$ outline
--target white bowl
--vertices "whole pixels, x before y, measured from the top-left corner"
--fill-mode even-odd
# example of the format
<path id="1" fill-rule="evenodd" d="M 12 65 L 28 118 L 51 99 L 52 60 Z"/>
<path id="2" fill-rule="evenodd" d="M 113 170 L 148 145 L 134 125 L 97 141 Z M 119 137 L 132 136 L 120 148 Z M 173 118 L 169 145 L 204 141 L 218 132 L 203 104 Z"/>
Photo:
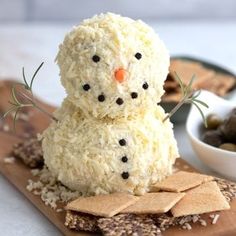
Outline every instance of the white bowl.
<path id="1" fill-rule="evenodd" d="M 236 180 L 236 152 L 233 152 L 220 149 L 207 144 L 200 140 L 201 133 L 200 132 L 200 128 L 203 123 L 202 117 L 196 107 L 192 105 L 187 119 L 186 128 L 189 137 L 193 148 L 199 158 L 209 167 L 213 170 L 224 176 L 233 180 Z M 200 95 L 199 99 L 207 103 L 209 107 L 208 109 L 203 108 L 203 111 L 206 116 L 210 113 L 214 113 L 218 114 L 223 118 L 234 108 L 236 107 L 236 103 L 229 101 L 223 99 L 210 92 L 203 90 Z"/>

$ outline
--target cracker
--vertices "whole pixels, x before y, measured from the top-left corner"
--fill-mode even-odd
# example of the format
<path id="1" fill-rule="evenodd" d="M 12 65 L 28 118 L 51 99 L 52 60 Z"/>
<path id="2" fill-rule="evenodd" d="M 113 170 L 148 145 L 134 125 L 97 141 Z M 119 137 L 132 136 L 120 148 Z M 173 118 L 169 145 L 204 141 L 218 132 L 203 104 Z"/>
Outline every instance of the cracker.
<path id="1" fill-rule="evenodd" d="M 200 63 L 191 61 L 176 59 L 172 59 L 170 66 L 170 71 L 165 82 L 164 88 L 166 92 L 162 99 L 166 102 L 179 102 L 181 98 L 181 92 L 179 88 L 179 85 L 175 79 L 176 73 L 177 73 L 184 85 L 188 85 L 193 75 L 195 75 L 196 79 L 192 84 L 192 88 L 197 89 L 205 89 L 210 91 L 220 96 L 224 96 L 227 92 L 231 90 L 235 87 L 236 83 L 235 77 L 227 74 L 219 73 L 206 67 Z"/>
<path id="2" fill-rule="evenodd" d="M 80 197 L 77 199 L 67 204 L 66 209 L 69 210 L 86 213 L 98 216 L 110 217 L 113 216 L 129 206 L 137 201 L 139 198 L 129 194 L 123 193 L 113 193 L 115 194 L 100 195 L 89 197 Z"/>
<path id="3" fill-rule="evenodd" d="M 177 91 L 178 93 L 179 87 L 179 86 L 177 82 L 173 81 L 166 81 L 164 85 L 164 89 L 166 93 L 173 92 Z"/>
<path id="4" fill-rule="evenodd" d="M 70 229 L 74 229 L 72 230 L 80 231 L 99 232 L 99 229 L 97 225 L 97 221 L 99 218 L 99 217 L 91 215 L 80 213 L 69 211 L 66 212 L 65 225 Z"/>
<path id="5" fill-rule="evenodd" d="M 227 92 L 235 86 L 236 81 L 235 77 L 232 76 L 219 73 L 216 74 L 216 75 L 211 78 L 211 80 L 207 80 L 202 82 L 201 87 L 216 94 L 220 96 L 224 96 Z"/>
<path id="6" fill-rule="evenodd" d="M 208 182 L 201 185 L 193 189 L 189 190 L 183 198 L 183 199 L 178 202 L 171 210 L 172 213 L 174 217 L 177 217 L 186 215 L 201 214 L 210 212 L 223 210 L 230 209 L 229 203 L 227 202 L 225 198 L 222 194 L 216 182 L 211 181 L 213 182 Z"/>
<path id="7" fill-rule="evenodd" d="M 21 159 L 24 163 L 26 165 L 30 167 L 31 168 L 42 167 L 44 162 L 43 155 L 43 153 L 41 143 L 36 137 L 32 137 L 30 138 L 25 140 L 18 143 L 13 146 L 12 155 L 17 158 Z"/>
<path id="8" fill-rule="evenodd" d="M 213 180 L 213 177 L 211 176 L 201 174 L 197 173 L 182 171 L 180 171 L 176 173 L 171 175 L 164 180 L 164 181 L 156 183 L 152 188 L 152 191 L 163 190 L 163 191 L 178 192 L 184 191 L 197 186 L 205 182 L 207 182 Z"/>
<path id="9" fill-rule="evenodd" d="M 124 214 L 120 214 L 116 216 L 114 216 L 111 218 L 100 218 L 98 221 L 98 226 L 102 232 L 104 236 L 124 236 L 122 235 L 129 236 L 139 235 L 146 236 L 158 236 L 162 235 L 160 230 L 155 224 L 153 220 L 147 216 L 143 215 Z"/>
<path id="10" fill-rule="evenodd" d="M 213 88 L 216 83 L 218 85 L 213 92 L 220 96 L 224 96 L 227 92 L 235 86 L 236 81 L 235 77 L 218 73 L 214 78 L 214 83 L 212 83 L 212 86 Z M 209 89 L 210 91 L 212 90 L 210 89 Z"/>
<path id="11" fill-rule="evenodd" d="M 190 81 L 193 75 L 195 75 L 196 79 L 193 83 L 193 88 L 201 88 L 201 86 L 200 86 L 202 82 L 207 80 L 215 75 L 215 73 L 214 71 L 203 67 L 202 64 L 198 63 L 199 62 L 194 62 L 182 60 L 173 60 L 171 61 L 170 70 L 170 75 L 171 77 L 175 77 L 175 71 L 181 79 L 184 84 L 187 85 Z"/>
<path id="12" fill-rule="evenodd" d="M 144 214 L 149 214 L 164 213 L 170 210 L 185 194 L 183 193 L 173 193 L 161 192 L 159 193 L 148 193 L 140 197 L 138 201 L 134 204 L 121 211 L 121 213 L 125 213 Z"/>
<path id="13" fill-rule="evenodd" d="M 179 91 L 181 90 L 178 90 L 174 91 L 165 93 L 162 97 L 162 100 L 166 102 L 179 102 L 181 100 L 182 96 L 181 92 Z"/>

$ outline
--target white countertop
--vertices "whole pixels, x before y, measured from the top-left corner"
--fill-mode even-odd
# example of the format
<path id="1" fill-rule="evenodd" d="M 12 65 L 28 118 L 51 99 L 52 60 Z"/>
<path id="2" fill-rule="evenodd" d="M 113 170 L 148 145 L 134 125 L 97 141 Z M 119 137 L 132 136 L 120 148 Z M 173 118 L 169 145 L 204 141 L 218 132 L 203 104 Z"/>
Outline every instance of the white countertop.
<path id="1" fill-rule="evenodd" d="M 73 24 L 57 25 L 59 24 L 39 24 L 35 23 L 26 25 L 0 25 L 0 77 L 4 77 L 21 78 L 21 67 L 25 66 L 26 74 L 30 75 L 43 60 L 45 64 L 35 84 L 35 94 L 50 103 L 55 105 L 59 105 L 65 95 L 63 88 L 59 83 L 58 69 L 54 62 L 55 57 L 59 43 L 63 40 L 64 33 L 70 29 Z M 170 51 L 171 55 L 189 55 L 198 57 L 212 61 L 225 67 L 236 73 L 236 48 L 235 44 L 236 34 L 236 21 L 234 22 L 187 22 L 151 23 L 156 29 L 160 36 L 166 44 Z M 36 236 L 61 235 L 59 231 L 19 192 L 0 174 L 0 235 L 15 236 L 35 235 Z M 175 132 L 181 156 L 194 166 L 203 172 L 208 173 L 213 173 L 199 161 L 193 152 L 186 135 L 184 125 L 175 125 Z"/>

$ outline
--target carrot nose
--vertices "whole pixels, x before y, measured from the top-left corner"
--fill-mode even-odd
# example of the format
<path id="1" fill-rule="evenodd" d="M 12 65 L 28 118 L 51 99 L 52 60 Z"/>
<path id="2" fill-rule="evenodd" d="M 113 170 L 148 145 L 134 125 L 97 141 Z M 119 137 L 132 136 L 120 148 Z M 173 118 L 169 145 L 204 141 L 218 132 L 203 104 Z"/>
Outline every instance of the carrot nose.
<path id="1" fill-rule="evenodd" d="M 126 72 L 123 68 L 119 68 L 119 69 L 115 71 L 115 77 L 116 81 L 120 82 L 120 83 L 124 81 L 126 73 Z"/>

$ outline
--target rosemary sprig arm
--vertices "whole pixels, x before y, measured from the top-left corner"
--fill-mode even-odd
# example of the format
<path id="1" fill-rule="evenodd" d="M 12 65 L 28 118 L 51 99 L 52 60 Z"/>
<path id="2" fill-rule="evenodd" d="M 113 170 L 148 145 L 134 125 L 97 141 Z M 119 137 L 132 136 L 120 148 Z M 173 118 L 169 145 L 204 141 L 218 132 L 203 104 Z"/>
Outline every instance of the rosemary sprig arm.
<path id="1" fill-rule="evenodd" d="M 33 83 L 35 78 L 37 74 L 43 65 L 44 63 L 43 61 L 36 70 L 33 75 L 30 83 L 30 87 L 29 88 L 32 94 L 33 94 L 32 89 Z"/>
<path id="2" fill-rule="evenodd" d="M 178 111 L 178 110 L 182 105 L 187 103 L 192 104 L 197 108 L 201 115 L 204 122 L 205 126 L 207 126 L 206 120 L 203 112 L 200 106 L 204 106 L 204 107 L 208 108 L 208 105 L 204 102 L 196 98 L 200 97 L 199 96 L 201 92 L 201 90 L 197 90 L 197 91 L 192 89 L 192 85 L 195 79 L 195 75 L 193 75 L 189 82 L 187 86 L 184 85 L 181 79 L 178 75 L 179 74 L 175 73 L 175 78 L 179 84 L 180 86 L 182 97 L 182 98 L 179 103 L 175 106 L 163 120 L 163 123 L 175 113 Z"/>
<path id="3" fill-rule="evenodd" d="M 23 79 L 24 83 L 21 84 L 25 87 L 26 90 L 30 91 L 31 94 L 33 94 L 32 88 L 34 80 L 36 77 L 36 76 L 43 65 L 44 63 L 43 61 L 36 70 L 33 75 L 31 79 L 30 83 L 29 85 L 26 79 L 24 67 L 23 66 L 22 71 Z"/>
<path id="4" fill-rule="evenodd" d="M 43 65 L 43 61 L 38 68 L 37 68 L 32 77 L 30 81 L 30 83 L 28 83 L 26 78 L 25 73 L 24 67 L 22 68 L 23 82 L 18 84 L 23 87 L 22 90 L 17 90 L 14 85 L 11 90 L 11 101 L 8 103 L 12 106 L 3 114 L 3 118 L 4 118 L 8 115 L 13 112 L 15 112 L 13 120 L 14 122 L 14 130 L 15 128 L 16 121 L 17 119 L 17 115 L 22 108 L 29 107 L 33 107 L 37 109 L 46 115 L 50 117 L 53 121 L 58 121 L 56 117 L 55 117 L 50 113 L 44 109 L 39 105 L 38 104 L 34 97 L 33 92 L 32 90 L 34 81 L 36 77 L 36 76 Z"/>
<path id="5" fill-rule="evenodd" d="M 36 103 L 34 99 L 30 98 L 29 96 L 24 93 L 19 93 L 20 96 L 24 98 L 28 101 L 29 101 L 29 104 L 25 104 L 26 106 L 30 106 L 34 107 L 51 118 L 53 120 L 57 122 L 58 121 L 52 114 L 45 110 Z"/>
<path id="6" fill-rule="evenodd" d="M 169 113 L 163 120 L 164 123 L 168 118 L 169 118 L 175 114 L 183 104 L 188 103 L 189 103 L 188 100 L 194 93 L 194 91 L 192 91 L 188 96 L 184 96 L 179 102 Z"/>

